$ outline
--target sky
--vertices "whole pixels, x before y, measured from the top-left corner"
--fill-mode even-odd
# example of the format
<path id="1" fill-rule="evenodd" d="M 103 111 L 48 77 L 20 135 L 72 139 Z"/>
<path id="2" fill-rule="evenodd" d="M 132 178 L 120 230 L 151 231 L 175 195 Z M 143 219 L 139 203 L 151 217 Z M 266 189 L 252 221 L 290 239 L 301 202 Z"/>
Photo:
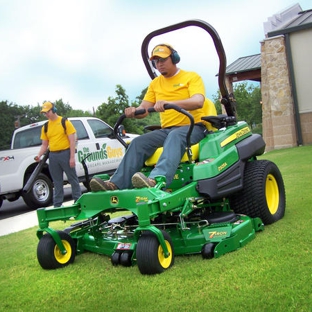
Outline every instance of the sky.
<path id="1" fill-rule="evenodd" d="M 23 106 L 28 105 L 34 106 L 42 104 L 45 100 L 54 101 L 61 99 L 73 108 L 91 112 L 111 97 L 115 97 L 116 85 L 121 85 L 125 90 L 131 104 L 151 80 L 141 58 L 141 45 L 145 37 L 154 30 L 192 19 L 201 19 L 213 26 L 221 38 L 226 54 L 228 65 L 241 57 L 260 53 L 260 43 L 265 37 L 263 24 L 271 16 L 297 3 L 305 10 L 312 9 L 311 0 L 292 1 L 284 0 L 171 0 L 146 1 L 142 0 L 0 0 L 0 100 Z M 181 58 L 178 68 L 195 71 L 202 76 L 206 87 L 206 95 L 211 98 L 218 93 L 217 75 L 219 66 L 217 55 L 209 35 L 199 27 L 189 27 L 152 39 L 149 46 L 149 51 L 159 43 L 169 43 L 177 50 Z"/>

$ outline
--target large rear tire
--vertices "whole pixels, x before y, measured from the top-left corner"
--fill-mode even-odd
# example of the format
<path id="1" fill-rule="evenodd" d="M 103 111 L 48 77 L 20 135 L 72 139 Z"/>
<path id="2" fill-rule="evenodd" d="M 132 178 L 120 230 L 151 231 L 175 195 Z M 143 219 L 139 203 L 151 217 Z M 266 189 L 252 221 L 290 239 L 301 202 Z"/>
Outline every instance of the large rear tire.
<path id="1" fill-rule="evenodd" d="M 234 212 L 244 214 L 254 218 L 255 217 L 261 218 L 264 224 L 271 224 L 283 218 L 285 211 L 286 201 L 285 190 L 282 176 L 277 166 L 273 162 L 266 160 L 258 160 L 256 161 L 248 162 L 245 168 L 243 185 L 244 185 L 243 190 L 230 197 L 230 205 Z"/>
<path id="2" fill-rule="evenodd" d="M 74 241 L 71 236 L 66 233 L 62 231 L 56 231 L 59 235 L 66 250 L 66 254 L 62 254 L 59 248 L 53 239 L 51 235 L 47 233 L 47 234 L 43 235 L 38 244 L 37 249 L 37 258 L 39 263 L 43 269 L 55 269 L 64 267 L 69 264 L 74 262 L 76 251 L 76 246 Z"/>
<path id="3" fill-rule="evenodd" d="M 168 233 L 164 231 L 162 231 L 165 241 L 168 250 L 170 255 L 166 258 L 165 258 L 163 250 L 157 238 L 153 233 L 149 232 L 144 232 L 140 238 L 139 238 L 136 250 L 136 255 L 138 267 L 141 273 L 149 275 L 162 273 L 162 272 L 171 267 L 174 263 L 174 253 L 172 241 Z"/>

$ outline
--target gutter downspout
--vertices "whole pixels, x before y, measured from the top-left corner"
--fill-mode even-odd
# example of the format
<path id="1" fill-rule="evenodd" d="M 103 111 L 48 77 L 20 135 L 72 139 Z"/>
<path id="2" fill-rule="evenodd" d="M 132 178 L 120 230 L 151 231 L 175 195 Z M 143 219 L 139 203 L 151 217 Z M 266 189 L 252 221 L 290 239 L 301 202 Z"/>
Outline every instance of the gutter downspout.
<path id="1" fill-rule="evenodd" d="M 285 34 L 286 55 L 288 64 L 290 77 L 292 94 L 293 94 L 294 107 L 295 119 L 295 127 L 297 135 L 297 144 L 298 146 L 303 145 L 302 132 L 300 118 L 298 101 L 297 94 L 296 84 L 294 70 L 292 58 L 291 47 L 290 40 L 290 36 L 289 34 Z"/>

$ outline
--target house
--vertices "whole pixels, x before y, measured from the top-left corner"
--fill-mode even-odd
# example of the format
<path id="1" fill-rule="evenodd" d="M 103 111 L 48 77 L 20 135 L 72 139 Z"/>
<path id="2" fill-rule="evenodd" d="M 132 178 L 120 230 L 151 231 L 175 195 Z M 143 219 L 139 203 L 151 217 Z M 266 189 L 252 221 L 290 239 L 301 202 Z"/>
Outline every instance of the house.
<path id="1" fill-rule="evenodd" d="M 296 4 L 271 17 L 264 23 L 265 37 L 261 43 L 261 53 L 259 54 L 239 59 L 226 68 L 226 83 L 231 93 L 232 83 L 247 79 L 261 82 L 262 104 L 263 137 L 266 142 L 266 150 L 298 146 L 312 143 L 312 100 L 310 96 L 311 81 L 310 76 L 312 69 L 312 10 L 302 11 L 300 5 Z"/>

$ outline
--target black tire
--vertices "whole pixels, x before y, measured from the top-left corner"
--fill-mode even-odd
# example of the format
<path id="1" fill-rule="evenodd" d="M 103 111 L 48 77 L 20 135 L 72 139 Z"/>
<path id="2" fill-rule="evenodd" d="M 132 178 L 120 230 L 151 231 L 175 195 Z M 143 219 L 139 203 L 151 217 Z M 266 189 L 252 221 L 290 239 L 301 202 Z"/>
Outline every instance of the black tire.
<path id="1" fill-rule="evenodd" d="M 3 199 L 1 195 L 0 198 L 0 209 L 2 205 L 3 203 Z"/>
<path id="2" fill-rule="evenodd" d="M 52 202 L 53 190 L 53 184 L 49 177 L 42 173 L 40 173 L 37 177 L 31 189 L 28 193 L 23 193 L 23 197 L 24 201 L 28 207 L 32 209 L 36 209 L 49 206 Z"/>
<path id="3" fill-rule="evenodd" d="M 150 232 L 144 232 L 140 238 L 139 238 L 136 250 L 136 255 L 138 267 L 141 273 L 149 275 L 162 273 L 165 270 L 171 267 L 174 263 L 174 251 L 172 241 L 168 233 L 164 231 L 162 231 L 168 250 L 170 254 L 167 258 L 164 257 L 163 250 L 157 239 L 156 235 Z"/>
<path id="4" fill-rule="evenodd" d="M 201 253 L 203 258 L 206 259 L 212 259 L 214 256 L 214 252 L 215 244 L 211 243 L 209 243 L 205 244 L 202 248 L 202 249 Z"/>
<path id="5" fill-rule="evenodd" d="M 66 233 L 62 231 L 57 231 L 67 252 L 64 256 L 61 252 L 59 248 L 53 239 L 51 235 L 47 233 L 47 234 L 43 235 L 38 244 L 37 249 L 37 258 L 39 263 L 43 269 L 55 269 L 64 267 L 71 263 L 73 263 L 75 258 L 76 252 L 76 246 L 74 241 L 71 236 Z"/>
<path id="6" fill-rule="evenodd" d="M 120 253 L 118 252 L 114 252 L 111 257 L 111 262 L 113 266 L 116 266 L 120 264 Z"/>
<path id="7" fill-rule="evenodd" d="M 286 198 L 284 184 L 281 173 L 278 168 L 273 162 L 266 160 L 258 160 L 256 161 L 248 162 L 245 168 L 243 185 L 244 185 L 243 190 L 233 195 L 230 199 L 230 206 L 234 211 L 236 213 L 248 215 L 250 217 L 259 217 L 265 225 L 274 223 L 282 218 L 285 214 Z"/>
<path id="8" fill-rule="evenodd" d="M 130 267 L 132 265 L 131 256 L 132 258 L 132 253 L 130 252 L 122 252 L 120 256 L 120 264 L 126 267 Z"/>

